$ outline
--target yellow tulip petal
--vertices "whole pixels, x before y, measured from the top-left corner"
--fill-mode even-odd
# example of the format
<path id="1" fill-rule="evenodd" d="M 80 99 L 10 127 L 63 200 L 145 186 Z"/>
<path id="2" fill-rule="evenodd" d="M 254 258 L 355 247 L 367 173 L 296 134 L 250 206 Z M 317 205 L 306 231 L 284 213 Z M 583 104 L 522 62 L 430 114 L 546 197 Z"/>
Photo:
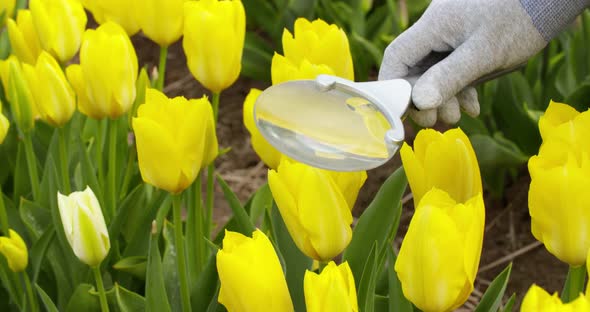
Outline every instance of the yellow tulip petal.
<path id="1" fill-rule="evenodd" d="M 547 109 L 543 115 L 539 120 L 539 128 L 542 138 L 546 139 L 551 132 L 557 127 L 562 124 L 573 119 L 580 114 L 572 107 L 566 104 L 562 103 L 555 102 L 551 100 L 549 105 Z"/>
<path id="2" fill-rule="evenodd" d="M 332 260 L 322 271 L 320 275 L 306 270 L 304 277 L 304 291 L 307 311 L 311 312 L 330 311 L 358 311 L 356 296 L 356 291 L 353 284 L 351 293 L 348 283 L 349 278 L 352 278 L 352 275 L 346 262 L 338 266 Z"/>
<path id="3" fill-rule="evenodd" d="M 549 295 L 545 290 L 534 284 L 529 288 L 526 294 L 521 305 L 520 312 L 528 312 L 551 311 L 557 311 L 558 306 L 561 306 L 561 302 L 556 293 L 553 295 Z"/>

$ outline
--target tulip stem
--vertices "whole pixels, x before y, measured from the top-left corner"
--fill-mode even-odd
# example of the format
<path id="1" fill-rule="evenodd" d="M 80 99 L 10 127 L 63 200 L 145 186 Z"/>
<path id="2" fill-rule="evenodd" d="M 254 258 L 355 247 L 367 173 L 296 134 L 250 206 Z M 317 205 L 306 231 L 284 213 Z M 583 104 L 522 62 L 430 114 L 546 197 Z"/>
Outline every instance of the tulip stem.
<path id="1" fill-rule="evenodd" d="M 0 225 L 5 236 L 9 236 L 9 229 L 8 218 L 3 198 L 3 193 L 0 184 Z"/>
<path id="2" fill-rule="evenodd" d="M 100 303 L 102 312 L 108 312 L 109 310 L 107 301 L 106 294 L 103 282 L 102 277 L 99 266 L 93 266 L 92 269 L 94 273 L 95 278 L 98 290 Z"/>
<path id="3" fill-rule="evenodd" d="M 107 194 L 109 201 L 108 207 L 109 211 L 109 216 L 108 220 L 112 220 L 116 213 L 116 177 L 117 173 L 116 162 L 117 152 L 116 154 L 117 140 L 117 129 L 118 125 L 117 120 L 109 120 L 109 152 L 108 167 L 108 171 Z"/>
<path id="4" fill-rule="evenodd" d="M 219 104 L 220 98 L 220 93 L 214 93 L 216 92 L 212 93 L 212 108 L 214 116 L 214 120 L 216 126 L 218 119 Z"/>
<path id="5" fill-rule="evenodd" d="M 190 300 L 190 296 L 187 278 L 186 261 L 186 257 L 184 249 L 183 234 L 183 226 L 181 218 L 181 205 L 182 199 L 180 194 L 176 195 L 173 195 L 173 217 L 175 237 L 175 243 L 177 251 L 177 260 L 178 274 L 180 283 L 180 287 L 182 306 L 183 312 L 191 312 Z"/>
<path id="6" fill-rule="evenodd" d="M 213 208 L 214 204 L 214 196 L 213 192 L 214 184 L 214 175 L 215 167 L 213 161 L 207 168 L 206 201 L 206 216 L 204 221 L 206 222 L 204 227 L 206 236 L 208 238 L 211 232 L 210 228 Z M 219 105 L 220 93 L 212 92 L 212 99 L 211 103 L 214 116 L 214 122 L 215 128 L 217 124 Z"/>
<path id="7" fill-rule="evenodd" d="M 66 132 L 63 127 L 58 129 L 59 135 L 59 153 L 61 169 L 63 191 L 67 194 L 71 193 L 71 188 L 69 172 L 68 167 L 68 157 L 66 145 Z"/>
<path id="8" fill-rule="evenodd" d="M 39 183 L 39 179 L 37 169 L 37 161 L 34 153 L 31 134 L 29 133 L 24 133 L 24 139 L 25 151 L 27 164 L 29 171 L 30 180 L 32 188 L 34 200 L 38 200 L 40 196 Z"/>
<path id="9" fill-rule="evenodd" d="M 35 312 L 39 310 L 37 303 L 36 298 L 33 293 L 32 288 L 28 274 L 24 270 L 22 275 L 24 282 L 30 307 L 30 311 L 35 311 Z"/>
<path id="10" fill-rule="evenodd" d="M 98 128 L 96 132 L 95 140 L 94 144 L 96 145 L 95 149 L 96 153 L 96 159 L 98 180 L 100 185 L 102 189 L 103 194 L 105 187 L 103 159 L 103 150 L 102 148 L 104 144 L 104 137 L 105 123 L 107 119 L 98 121 Z M 101 200 L 104 200 L 103 195 L 101 195 Z"/>
<path id="11" fill-rule="evenodd" d="M 160 47 L 159 63 L 158 68 L 158 76 L 156 82 L 156 87 L 159 91 L 163 91 L 164 84 L 165 78 L 165 74 L 167 57 L 168 47 Z"/>
<path id="12" fill-rule="evenodd" d="M 572 301 L 579 297 L 580 293 L 582 293 L 584 288 L 584 284 L 586 275 L 586 267 L 583 265 L 578 267 L 574 267 L 570 266 L 568 272 L 561 298 L 564 303 L 567 303 Z"/>

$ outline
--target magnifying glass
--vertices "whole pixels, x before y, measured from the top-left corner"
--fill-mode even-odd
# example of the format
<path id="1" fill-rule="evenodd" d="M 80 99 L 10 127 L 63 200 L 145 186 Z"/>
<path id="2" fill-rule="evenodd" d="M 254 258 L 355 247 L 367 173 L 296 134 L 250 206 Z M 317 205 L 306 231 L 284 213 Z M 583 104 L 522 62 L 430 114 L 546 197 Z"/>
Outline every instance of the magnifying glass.
<path id="1" fill-rule="evenodd" d="M 337 171 L 355 171 L 372 169 L 384 164 L 395 155 L 403 142 L 405 136 L 402 122 L 411 103 L 412 86 L 407 80 L 400 79 L 366 82 L 356 82 L 329 75 L 320 75 L 314 80 L 294 80 L 272 86 L 263 91 L 257 99 L 254 108 L 255 123 L 265 139 L 281 152 L 291 158 L 315 167 Z M 520 68 L 519 66 L 488 74 L 471 84 L 476 85 Z M 430 56 L 430 62 L 444 58 L 449 53 L 437 53 L 440 55 Z M 431 67 L 430 63 L 423 67 Z"/>

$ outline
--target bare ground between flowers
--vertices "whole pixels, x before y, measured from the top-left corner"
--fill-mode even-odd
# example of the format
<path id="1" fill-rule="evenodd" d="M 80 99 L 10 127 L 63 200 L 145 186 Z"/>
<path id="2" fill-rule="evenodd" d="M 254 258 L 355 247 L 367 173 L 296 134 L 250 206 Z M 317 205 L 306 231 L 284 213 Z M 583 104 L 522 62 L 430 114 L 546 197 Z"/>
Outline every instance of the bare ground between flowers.
<path id="1" fill-rule="evenodd" d="M 471 310 L 494 277 L 511 261 L 513 262 L 512 274 L 508 286 L 507 297 L 516 292 L 518 304 L 532 283 L 536 283 L 550 292 L 560 291 L 567 271 L 567 266 L 557 260 L 547 252 L 543 246 L 538 244 L 531 234 L 527 203 L 529 180 L 526 169 L 521 172 L 518 179 L 507 185 L 504 199 L 486 199 L 486 227 L 480 269 L 472 296 L 461 310 Z M 250 147 L 249 136 L 242 122 L 242 103 L 250 88 L 266 88 L 267 84 L 241 77 L 232 87 L 222 93 L 217 133 L 221 148 L 231 147 L 230 151 L 216 160 L 217 171 L 228 183 L 243 202 L 266 181 L 267 169 Z M 169 96 L 181 95 L 190 98 L 198 98 L 208 93 L 199 83 L 195 81 L 188 70 L 180 41 L 169 48 L 168 65 L 165 92 Z M 399 155 L 380 168 L 369 171 L 366 183 L 360 193 L 354 212 L 357 217 L 369 203 L 385 180 L 400 164 Z M 133 41 L 137 48 L 140 64 L 147 64 L 151 72 L 158 60 L 158 47 L 144 37 L 134 36 Z M 222 225 L 229 219 L 231 212 L 220 189 L 216 189 L 214 220 L 218 225 Z M 399 234 L 395 242 L 398 248 L 412 216 L 413 206 L 410 194 L 405 199 Z M 407 127 L 408 142 L 413 141 L 413 130 Z"/>

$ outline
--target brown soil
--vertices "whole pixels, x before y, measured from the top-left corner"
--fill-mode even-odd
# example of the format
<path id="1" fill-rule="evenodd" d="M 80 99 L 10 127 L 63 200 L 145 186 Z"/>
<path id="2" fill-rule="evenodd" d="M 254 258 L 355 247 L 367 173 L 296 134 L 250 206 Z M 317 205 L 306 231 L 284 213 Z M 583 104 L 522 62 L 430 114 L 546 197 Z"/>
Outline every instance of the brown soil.
<path id="1" fill-rule="evenodd" d="M 464 308 L 468 311 L 479 298 L 494 277 L 513 259 L 513 269 L 507 292 L 506 298 L 513 293 L 517 294 L 518 303 L 532 283 L 536 283 L 550 292 L 561 290 L 568 267 L 549 254 L 543 246 L 534 246 L 536 241 L 531 234 L 527 203 L 528 186 L 530 182 L 525 168 L 519 178 L 508 185 L 505 198 L 498 200 L 487 199 L 486 207 L 487 211 L 485 237 L 482 256 L 474 293 Z M 243 202 L 259 187 L 265 182 L 267 169 L 250 147 L 249 136 L 242 122 L 242 110 L 243 100 L 251 88 L 264 89 L 268 84 L 241 77 L 232 87 L 222 93 L 217 133 L 221 148 L 231 147 L 231 150 L 216 161 L 217 170 Z M 208 93 L 192 76 L 187 68 L 182 46 L 179 42 L 170 47 L 169 52 L 165 91 L 168 96 L 184 96 L 188 98 L 198 98 Z M 368 179 L 360 193 L 355 210 L 357 216 L 370 202 L 383 182 L 400 164 L 398 155 L 387 164 L 368 173 Z M 136 46 L 140 64 L 145 64 L 152 71 L 158 60 L 158 46 L 137 34 L 132 40 Z M 217 190 L 214 218 L 217 223 L 222 224 L 227 220 L 231 212 L 220 191 Z M 407 196 L 397 241 L 398 247 L 412 215 L 413 205 L 411 199 Z M 408 141 L 412 141 L 414 130 L 407 126 Z"/>

